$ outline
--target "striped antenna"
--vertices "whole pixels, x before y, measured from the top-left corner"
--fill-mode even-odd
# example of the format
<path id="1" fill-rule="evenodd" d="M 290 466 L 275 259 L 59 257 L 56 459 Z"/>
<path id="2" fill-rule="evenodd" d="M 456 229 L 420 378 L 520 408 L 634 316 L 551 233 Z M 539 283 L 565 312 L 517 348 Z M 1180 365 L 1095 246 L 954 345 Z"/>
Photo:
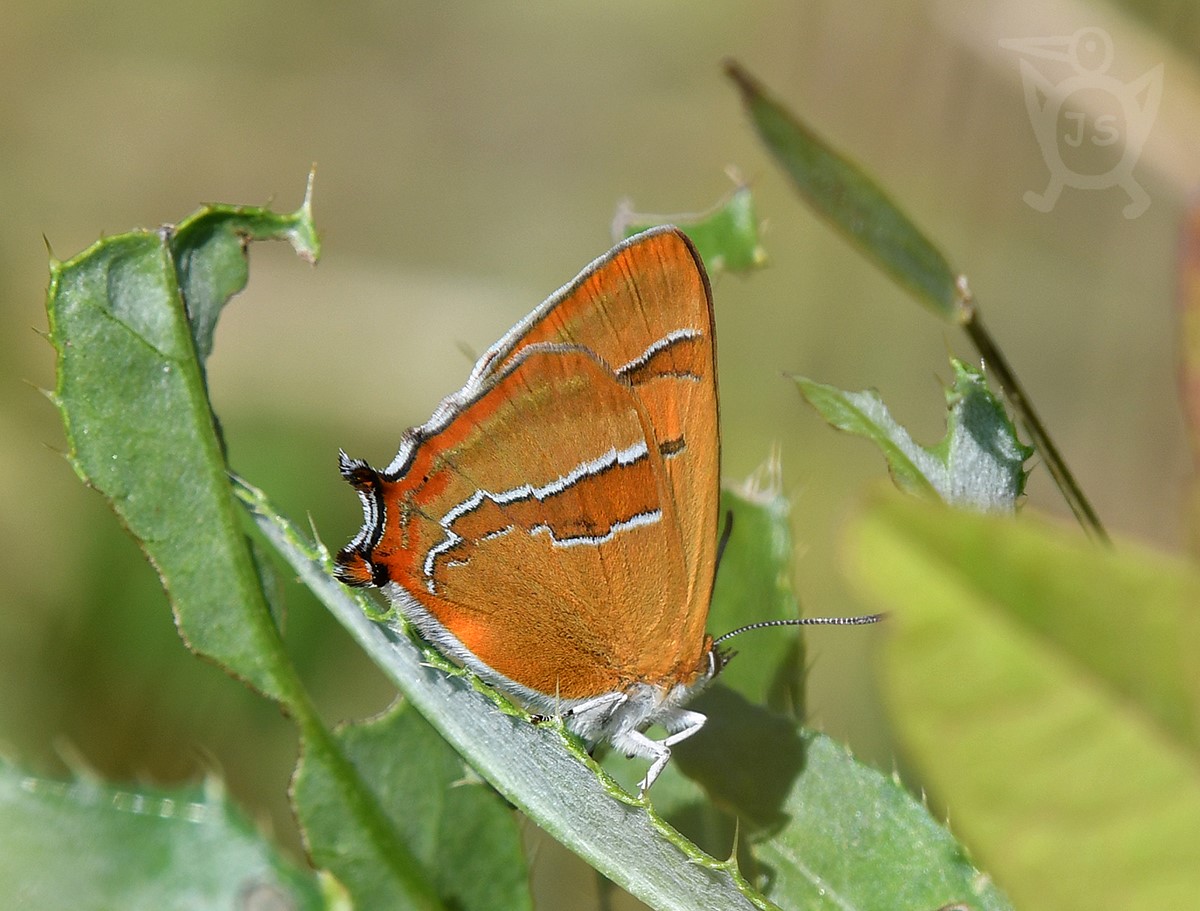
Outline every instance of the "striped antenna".
<path id="1" fill-rule="evenodd" d="M 872 624 L 882 621 L 887 615 L 883 613 L 842 617 L 825 617 L 769 620 L 754 623 L 735 629 L 720 636 L 713 641 L 714 646 L 732 637 L 748 631 L 764 628 L 786 626 L 839 625 L 857 625 Z"/>

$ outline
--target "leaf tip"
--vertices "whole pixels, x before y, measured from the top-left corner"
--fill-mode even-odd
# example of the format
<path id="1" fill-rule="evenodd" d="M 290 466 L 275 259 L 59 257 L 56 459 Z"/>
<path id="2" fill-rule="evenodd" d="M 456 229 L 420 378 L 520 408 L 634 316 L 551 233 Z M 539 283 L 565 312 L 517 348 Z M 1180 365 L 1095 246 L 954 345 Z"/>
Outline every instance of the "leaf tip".
<path id="1" fill-rule="evenodd" d="M 779 502 L 783 497 L 783 480 L 781 447 L 777 443 L 772 447 L 765 460 L 739 484 L 730 485 L 729 489 L 748 502 L 761 506 L 770 506 Z"/>
<path id="2" fill-rule="evenodd" d="M 760 227 L 750 187 L 734 169 L 727 169 L 727 173 L 735 186 L 712 206 L 700 212 L 654 214 L 637 212 L 630 200 L 624 199 L 618 205 L 611 223 L 611 231 L 614 241 L 630 237 L 657 225 L 674 225 L 689 237 L 707 268 L 711 278 L 724 271 L 743 272 L 762 267 L 768 258 L 760 238 Z"/>
<path id="3" fill-rule="evenodd" d="M 312 215 L 312 204 L 317 166 L 316 162 L 312 162 L 307 181 L 305 194 L 300 211 L 310 219 Z"/>
<path id="4" fill-rule="evenodd" d="M 51 276 L 55 276 L 61 271 L 63 264 L 62 260 L 57 257 L 47 236 L 43 232 L 42 239 L 47 252 L 49 269 Z"/>
<path id="5" fill-rule="evenodd" d="M 785 371 L 782 375 L 795 383 L 803 394 L 808 389 L 815 385 L 814 381 L 804 375 Z"/>
<path id="6" fill-rule="evenodd" d="M 311 165 L 307 180 L 305 193 L 301 206 L 292 216 L 295 228 L 290 233 L 290 240 L 297 256 L 311 265 L 315 265 L 320 256 L 320 240 L 315 225 L 313 210 L 316 170 L 317 166 L 315 162 Z"/>
<path id="7" fill-rule="evenodd" d="M 735 83 L 746 99 L 761 92 L 756 81 L 741 65 L 734 57 L 726 57 L 722 62 L 722 67 L 727 77 Z"/>

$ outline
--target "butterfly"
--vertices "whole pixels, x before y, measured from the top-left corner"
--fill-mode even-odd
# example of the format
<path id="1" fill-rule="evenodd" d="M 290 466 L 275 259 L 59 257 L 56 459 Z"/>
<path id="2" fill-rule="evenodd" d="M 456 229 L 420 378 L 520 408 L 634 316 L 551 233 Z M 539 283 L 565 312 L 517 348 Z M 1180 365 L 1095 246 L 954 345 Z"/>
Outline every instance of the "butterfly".
<path id="1" fill-rule="evenodd" d="M 340 454 L 340 470 L 362 499 L 364 526 L 336 557 L 336 576 L 348 586 L 377 586 L 428 642 L 534 712 L 560 714 L 574 733 L 652 763 L 639 786 L 644 794 L 668 763 L 672 746 L 699 731 L 707 719 L 684 704 L 722 669 L 723 653 L 705 629 L 718 559 L 720 441 L 712 291 L 701 258 L 684 232 L 665 225 L 620 242 L 513 327 L 479 359 L 462 389 L 444 399 L 427 422 L 404 433 L 396 457 L 383 469 Z M 659 741 L 644 733 L 654 723 L 668 731 Z"/>

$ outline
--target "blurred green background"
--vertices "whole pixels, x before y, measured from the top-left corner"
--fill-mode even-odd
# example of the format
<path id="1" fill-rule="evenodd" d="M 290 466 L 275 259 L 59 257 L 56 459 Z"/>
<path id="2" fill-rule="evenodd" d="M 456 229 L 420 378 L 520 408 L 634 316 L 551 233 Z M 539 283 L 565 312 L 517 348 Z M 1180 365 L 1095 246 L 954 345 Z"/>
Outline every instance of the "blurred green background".
<path id="1" fill-rule="evenodd" d="M 1174 550 L 1187 546 L 1185 497 L 1191 468 L 1177 402 L 1174 267 L 1178 225 L 1200 172 L 1200 12 L 1184 1 L 1132 9 L 1082 4 L 901 2 L 864 8 L 839 3 L 323 3 L 91 4 L 8 2 L 0 16 L 0 311 L 5 349 L 0 365 L 0 561 L 0 749 L 42 774 L 89 767 L 108 779 L 170 783 L 216 770 L 238 800 L 298 851 L 285 796 L 296 740 L 277 711 L 181 647 L 155 576 L 98 496 L 81 486 L 64 460 L 57 414 L 36 389 L 53 387 L 53 353 L 44 340 L 45 236 L 57 257 L 70 257 L 101 235 L 181 219 L 204 201 L 298 206 L 311 162 L 318 163 L 315 208 L 325 252 L 314 271 L 281 246 L 253 248 L 250 287 L 225 313 L 209 368 L 235 467 L 337 548 L 359 527 L 360 507 L 335 470 L 338 446 L 378 464 L 389 462 L 400 435 L 466 379 L 472 356 L 609 245 L 609 222 L 619 199 L 654 213 L 703 209 L 727 191 L 731 164 L 754 184 L 771 266 L 716 281 L 725 477 L 742 479 L 778 444 L 795 509 L 797 589 L 809 613 L 860 613 L 838 572 L 838 533 L 864 485 L 884 471 L 868 444 L 832 433 L 805 407 L 783 370 L 853 389 L 877 386 L 897 416 L 927 443 L 940 436 L 947 352 L 972 353 L 803 209 L 755 141 L 719 62 L 733 55 L 841 149 L 867 167 L 965 272 L 989 322 L 1110 531 Z M 1126 220 L 1122 190 L 1066 190 L 1049 215 L 1028 208 L 1022 194 L 1045 189 L 1048 175 L 1024 106 L 1018 56 L 1000 40 L 1066 34 L 1099 25 L 1115 40 L 1113 75 L 1125 83 L 1164 63 L 1164 98 L 1134 174 L 1153 200 L 1146 214 Z M 870 631 L 811 635 L 811 720 L 886 769 L 897 763 L 873 686 Z M 378 711 L 391 699 L 388 687 L 319 607 L 290 586 L 287 638 L 324 711 L 334 720 Z M 1064 514 L 1045 471 L 1034 470 L 1029 508 Z"/>

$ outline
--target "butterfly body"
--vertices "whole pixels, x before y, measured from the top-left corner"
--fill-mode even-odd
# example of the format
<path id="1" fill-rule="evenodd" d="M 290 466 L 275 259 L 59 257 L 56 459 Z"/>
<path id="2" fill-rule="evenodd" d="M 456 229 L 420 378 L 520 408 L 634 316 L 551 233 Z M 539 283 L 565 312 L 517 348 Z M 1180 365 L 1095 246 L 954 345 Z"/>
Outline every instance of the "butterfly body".
<path id="1" fill-rule="evenodd" d="M 424 637 L 442 652 L 537 712 L 561 714 L 580 736 L 653 761 L 642 787 L 647 788 L 668 761 L 670 745 L 698 731 L 705 719 L 682 704 L 717 673 L 722 661 L 705 629 L 716 563 L 719 450 L 711 291 L 699 258 L 687 237 L 671 227 L 643 233 L 617 246 L 520 322 L 480 358 L 463 389 L 443 400 L 427 423 L 406 432 L 393 463 L 381 470 L 342 455 L 341 472 L 360 494 L 364 527 L 338 555 L 338 578 L 350 585 L 379 587 Z M 658 722 L 670 736 L 654 741 L 642 732 Z"/>

